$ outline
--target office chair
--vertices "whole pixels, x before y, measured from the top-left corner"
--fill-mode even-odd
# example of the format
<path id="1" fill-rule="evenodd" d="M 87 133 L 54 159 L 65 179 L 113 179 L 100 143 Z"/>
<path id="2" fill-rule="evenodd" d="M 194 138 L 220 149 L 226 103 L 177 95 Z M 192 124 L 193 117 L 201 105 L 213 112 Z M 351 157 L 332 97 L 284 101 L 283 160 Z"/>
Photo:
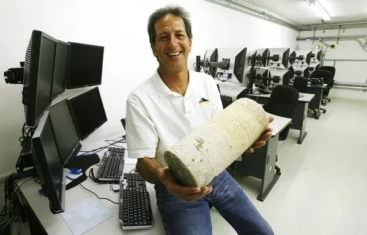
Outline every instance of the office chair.
<path id="1" fill-rule="evenodd" d="M 270 99 L 265 103 L 263 107 L 266 112 L 280 116 L 290 118 L 292 118 L 299 97 L 299 93 L 298 90 L 293 87 L 285 85 L 279 85 L 274 88 L 274 89 L 270 96 Z M 278 140 L 285 140 L 287 137 L 289 130 L 289 125 L 280 135 L 280 139 Z"/>
<path id="2" fill-rule="evenodd" d="M 123 118 L 121 120 L 122 127 L 123 125 L 124 131 L 126 128 L 126 120 L 127 119 Z"/>
<path id="3" fill-rule="evenodd" d="M 294 80 L 293 87 L 297 89 L 298 91 L 298 92 L 302 93 L 306 92 L 306 90 L 308 83 L 308 79 L 306 77 L 296 76 Z"/>
<path id="4" fill-rule="evenodd" d="M 223 109 L 224 109 L 229 106 L 233 102 L 232 97 L 222 95 L 220 96 L 222 103 Z"/>
<path id="5" fill-rule="evenodd" d="M 324 95 L 326 100 L 329 102 L 331 102 L 330 98 L 327 98 L 327 97 L 329 94 L 330 89 L 333 87 L 335 79 L 334 81 L 334 79 L 336 70 L 335 67 L 329 66 L 322 66 L 321 65 L 320 70 L 326 70 L 330 72 L 331 72 L 332 75 L 331 80 L 330 88 L 328 90 L 324 90 L 323 95 Z"/>
<path id="6" fill-rule="evenodd" d="M 329 94 L 330 89 L 332 81 L 332 74 L 330 71 L 324 70 L 315 70 L 311 75 L 311 79 L 314 78 L 324 79 L 323 80 L 323 84 L 326 84 L 326 87 L 324 88 L 323 95 L 322 99 L 326 99 L 327 98 L 327 94 Z M 319 108 L 324 112 L 322 113 L 326 113 L 326 109 L 322 108 Z M 324 105 L 326 104 L 322 101 L 321 103 Z M 318 112 L 316 110 L 312 110 L 316 113 Z"/>
<path id="7" fill-rule="evenodd" d="M 274 89 L 270 96 L 270 99 L 265 103 L 263 107 L 266 112 L 276 115 L 288 118 L 292 118 L 295 109 L 299 98 L 299 94 L 298 90 L 291 86 L 283 85 L 277 85 Z M 290 123 L 279 135 L 279 141 L 283 141 L 287 138 L 291 124 Z M 275 167 L 277 175 L 281 175 L 280 167 L 276 166 Z M 276 160 L 279 159 L 277 155 Z"/>

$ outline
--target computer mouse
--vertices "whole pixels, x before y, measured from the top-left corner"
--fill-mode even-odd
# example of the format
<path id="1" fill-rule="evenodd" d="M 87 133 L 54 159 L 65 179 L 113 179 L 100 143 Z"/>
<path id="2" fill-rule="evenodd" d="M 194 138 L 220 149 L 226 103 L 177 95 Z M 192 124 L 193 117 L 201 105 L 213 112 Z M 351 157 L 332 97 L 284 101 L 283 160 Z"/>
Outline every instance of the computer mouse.
<path id="1" fill-rule="evenodd" d="M 80 168 L 72 168 L 70 171 L 71 174 L 73 174 L 77 175 L 82 173 L 82 169 Z"/>

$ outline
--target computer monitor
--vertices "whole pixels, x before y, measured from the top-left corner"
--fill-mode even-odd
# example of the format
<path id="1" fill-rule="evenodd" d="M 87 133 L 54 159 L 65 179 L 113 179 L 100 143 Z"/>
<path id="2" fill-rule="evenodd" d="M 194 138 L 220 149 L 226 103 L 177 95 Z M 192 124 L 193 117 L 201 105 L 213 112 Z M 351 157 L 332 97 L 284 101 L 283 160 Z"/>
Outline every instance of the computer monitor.
<path id="1" fill-rule="evenodd" d="M 64 174 L 64 167 L 60 159 L 52 126 L 49 116 L 48 111 L 46 111 L 40 120 L 32 138 L 32 159 L 41 185 L 44 193 L 48 198 L 50 211 L 55 214 L 63 212 L 65 208 L 65 202 L 66 178 Z"/>
<path id="2" fill-rule="evenodd" d="M 61 41 L 57 41 L 55 57 L 54 71 L 53 74 L 51 98 L 52 100 L 58 96 L 60 94 L 65 91 L 67 73 L 68 65 L 69 48 L 70 46 L 69 44 Z"/>
<path id="3" fill-rule="evenodd" d="M 245 69 L 247 68 L 246 64 L 247 54 L 247 48 L 244 48 L 236 55 L 234 65 L 234 73 L 240 83 L 243 83 L 245 74 Z"/>
<path id="4" fill-rule="evenodd" d="M 294 70 L 294 75 L 296 76 L 300 76 L 308 78 L 310 75 L 310 67 L 308 66 L 292 66 Z"/>
<path id="5" fill-rule="evenodd" d="M 226 61 L 230 64 L 226 68 L 222 67 L 218 67 L 217 72 L 219 74 L 231 74 L 231 78 L 227 80 L 231 82 L 238 83 L 246 85 L 244 77 L 246 76 L 249 71 L 250 68 L 247 63 L 247 48 L 218 48 L 218 62 Z"/>
<path id="6" fill-rule="evenodd" d="M 23 82 L 23 102 L 27 125 L 32 127 L 36 125 L 45 110 L 49 107 L 51 100 L 51 93 L 53 72 L 54 68 L 55 52 L 57 40 L 43 32 L 35 30 L 32 33 L 27 49 L 25 58 Z"/>
<path id="7" fill-rule="evenodd" d="M 107 117 L 104 108 L 101 96 L 98 87 L 96 87 L 68 100 L 70 110 L 78 133 L 80 138 L 84 139 L 103 124 L 107 121 Z"/>
<path id="8" fill-rule="evenodd" d="M 285 85 L 289 85 L 290 83 L 290 78 L 291 72 L 288 70 L 274 69 L 270 69 L 270 77 L 272 78 L 272 82 L 275 84 Z"/>
<path id="9" fill-rule="evenodd" d="M 289 67 L 289 59 L 290 49 L 288 48 L 269 48 L 269 57 L 268 66 L 272 68 L 283 69 L 288 69 Z"/>
<path id="10" fill-rule="evenodd" d="M 267 49 L 260 49 L 253 51 L 251 58 L 251 64 L 252 66 L 261 67 L 266 67 L 269 56 L 269 50 Z"/>
<path id="11" fill-rule="evenodd" d="M 69 74 L 66 86 L 68 89 L 88 86 L 101 85 L 103 63 L 104 47 L 100 46 L 70 42 L 70 61 Z"/>
<path id="12" fill-rule="evenodd" d="M 257 85 L 261 85 L 268 86 L 269 84 L 269 79 L 271 75 L 268 68 L 263 67 L 261 68 L 255 68 L 252 72 L 253 80 L 256 86 Z"/>
<path id="13" fill-rule="evenodd" d="M 299 66 L 308 66 L 311 62 L 312 55 L 312 51 L 304 50 L 296 50 L 295 52 L 298 57 L 301 57 L 296 59 L 292 65 Z"/>
<path id="14" fill-rule="evenodd" d="M 312 53 L 311 56 L 311 64 L 312 62 L 315 63 L 320 63 L 322 58 L 322 50 L 314 50 L 310 53 Z"/>
<path id="15" fill-rule="evenodd" d="M 65 99 L 56 104 L 51 107 L 49 111 L 50 119 L 53 129 L 55 137 L 56 142 L 61 160 L 64 165 L 67 165 L 68 161 L 71 161 L 78 153 L 81 147 L 80 138 L 78 134 L 71 115 L 68 105 L 67 100 Z"/>
<path id="16" fill-rule="evenodd" d="M 218 51 L 219 50 L 215 49 L 214 50 L 211 54 L 209 58 L 209 61 L 212 62 L 218 62 Z M 212 77 L 214 78 L 217 73 L 217 68 L 211 68 L 213 67 L 209 68 L 209 72 Z M 207 55 L 205 52 L 204 60 Z M 207 50 L 206 52 L 208 52 Z"/>

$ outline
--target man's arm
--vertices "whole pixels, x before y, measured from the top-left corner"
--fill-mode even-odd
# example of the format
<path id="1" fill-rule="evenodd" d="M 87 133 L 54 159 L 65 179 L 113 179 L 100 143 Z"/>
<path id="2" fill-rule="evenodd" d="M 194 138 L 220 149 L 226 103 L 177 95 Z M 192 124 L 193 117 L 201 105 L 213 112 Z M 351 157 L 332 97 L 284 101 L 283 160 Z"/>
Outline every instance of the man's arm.
<path id="1" fill-rule="evenodd" d="M 136 171 L 147 181 L 153 184 L 161 183 L 161 181 L 158 176 L 158 171 L 161 167 L 162 168 L 161 164 L 159 163 L 153 158 L 143 157 L 145 158 L 139 158 L 136 167 Z"/>

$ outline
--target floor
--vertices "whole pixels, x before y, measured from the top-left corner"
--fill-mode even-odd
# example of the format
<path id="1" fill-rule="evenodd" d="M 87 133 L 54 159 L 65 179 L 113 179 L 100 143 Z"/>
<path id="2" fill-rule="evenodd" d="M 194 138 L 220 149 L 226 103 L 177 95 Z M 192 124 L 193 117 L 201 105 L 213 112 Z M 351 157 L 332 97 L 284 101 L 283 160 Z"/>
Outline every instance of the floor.
<path id="1" fill-rule="evenodd" d="M 247 195 L 270 224 L 276 234 L 285 235 L 367 235 L 367 156 L 365 148 L 367 147 L 366 127 L 367 115 L 367 101 L 346 100 L 334 98 L 326 107 L 327 113 L 322 115 L 319 120 L 308 117 L 306 129 L 308 134 L 302 145 L 296 143 L 299 132 L 291 129 L 287 140 L 279 143 L 279 159 L 277 164 L 281 169 L 282 175 L 264 202 L 256 200 L 260 186 L 260 181 L 252 177 L 242 177 L 237 179 Z M 226 234 L 227 235 L 236 234 L 232 227 L 216 211 L 212 209 L 213 234 L 218 235 Z"/>

